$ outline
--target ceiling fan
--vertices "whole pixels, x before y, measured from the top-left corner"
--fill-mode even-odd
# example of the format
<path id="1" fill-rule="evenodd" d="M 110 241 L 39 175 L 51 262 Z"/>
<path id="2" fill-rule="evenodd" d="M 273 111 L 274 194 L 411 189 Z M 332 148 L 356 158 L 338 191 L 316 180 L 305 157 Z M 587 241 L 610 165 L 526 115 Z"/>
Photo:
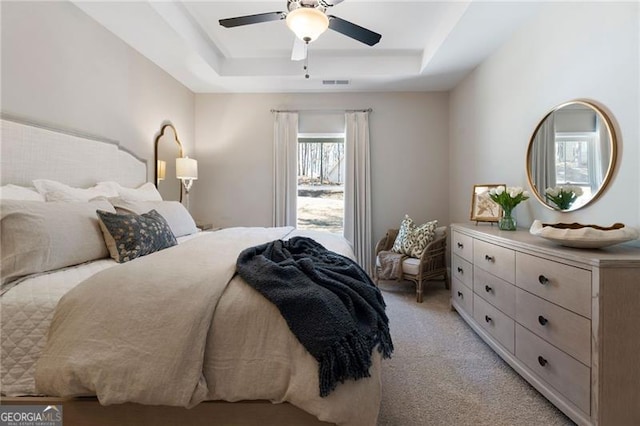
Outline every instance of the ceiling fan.
<path id="1" fill-rule="evenodd" d="M 218 20 L 221 26 L 228 28 L 285 19 L 288 27 L 296 34 L 292 55 L 292 60 L 302 60 L 306 58 L 306 46 L 315 40 L 329 28 L 340 33 L 370 46 L 377 44 L 382 36 L 377 33 L 335 16 L 326 13 L 328 8 L 340 3 L 344 0 L 287 0 L 287 12 L 280 11 L 263 13 Z"/>

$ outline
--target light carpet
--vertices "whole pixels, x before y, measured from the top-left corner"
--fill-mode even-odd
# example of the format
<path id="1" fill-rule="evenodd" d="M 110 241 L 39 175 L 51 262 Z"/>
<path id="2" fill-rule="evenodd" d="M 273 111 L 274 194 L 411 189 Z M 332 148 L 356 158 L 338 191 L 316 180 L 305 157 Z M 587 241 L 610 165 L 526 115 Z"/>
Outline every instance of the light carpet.
<path id="1" fill-rule="evenodd" d="M 450 293 L 441 282 L 432 282 L 425 292 L 422 305 L 415 301 L 415 286 L 408 282 L 381 282 L 380 286 L 386 302 L 395 351 L 391 359 L 383 361 L 383 396 L 378 426 L 448 425 L 535 426 L 573 425 L 574 423 L 534 389 L 485 344 L 450 306 L 449 297 Z"/>

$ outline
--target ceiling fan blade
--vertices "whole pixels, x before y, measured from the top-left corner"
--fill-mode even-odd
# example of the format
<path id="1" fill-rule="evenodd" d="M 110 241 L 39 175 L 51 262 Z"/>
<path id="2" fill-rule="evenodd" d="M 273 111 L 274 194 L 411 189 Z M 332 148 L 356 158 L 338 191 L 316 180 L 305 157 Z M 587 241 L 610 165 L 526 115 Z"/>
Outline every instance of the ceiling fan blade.
<path id="1" fill-rule="evenodd" d="M 355 24 L 332 15 L 328 15 L 329 19 L 329 28 L 342 34 L 359 41 L 370 46 L 377 44 L 380 40 L 382 36 L 377 33 Z"/>
<path id="2" fill-rule="evenodd" d="M 232 18 L 222 19 L 219 20 L 219 24 L 226 28 L 230 28 L 240 26 L 253 24 L 272 21 L 280 20 L 285 18 L 286 14 L 283 12 L 269 12 L 259 14 L 236 17 Z"/>
<path id="3" fill-rule="evenodd" d="M 299 37 L 294 37 L 294 42 L 291 56 L 291 60 L 296 61 L 300 61 L 306 59 L 307 55 L 307 50 L 305 42 L 298 38 Z"/>

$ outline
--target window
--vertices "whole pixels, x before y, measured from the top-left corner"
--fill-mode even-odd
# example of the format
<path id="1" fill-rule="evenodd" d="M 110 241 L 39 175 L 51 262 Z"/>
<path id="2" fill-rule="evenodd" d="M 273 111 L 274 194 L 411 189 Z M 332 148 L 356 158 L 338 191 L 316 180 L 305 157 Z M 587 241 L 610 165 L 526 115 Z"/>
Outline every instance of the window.
<path id="1" fill-rule="evenodd" d="M 342 234 L 344 225 L 344 187 L 345 165 L 344 135 L 307 135 L 298 136 L 298 173 L 297 224 L 298 229 L 310 229 Z"/>
<path id="2" fill-rule="evenodd" d="M 589 171 L 595 169 L 589 165 L 594 162 L 595 146 L 597 135 L 592 132 L 588 132 L 566 133 L 560 132 L 556 134 L 555 142 L 556 152 L 556 184 L 560 185 L 564 184 L 568 184 L 580 186 L 588 195 L 591 191 L 591 182 L 594 178 Z"/>

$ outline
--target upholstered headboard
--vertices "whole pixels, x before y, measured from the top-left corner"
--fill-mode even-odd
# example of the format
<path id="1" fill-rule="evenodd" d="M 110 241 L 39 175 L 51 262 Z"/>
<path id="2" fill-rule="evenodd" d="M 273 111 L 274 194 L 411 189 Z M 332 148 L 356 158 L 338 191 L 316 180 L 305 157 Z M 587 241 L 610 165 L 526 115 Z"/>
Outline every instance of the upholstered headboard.
<path id="1" fill-rule="evenodd" d="M 0 142 L 1 148 L 0 171 L 0 183 L 31 186 L 34 179 L 52 179 L 76 187 L 90 187 L 101 181 L 115 181 L 126 187 L 137 187 L 147 181 L 147 162 L 122 148 L 118 142 L 72 130 L 62 130 L 3 114 L 0 120 Z"/>

